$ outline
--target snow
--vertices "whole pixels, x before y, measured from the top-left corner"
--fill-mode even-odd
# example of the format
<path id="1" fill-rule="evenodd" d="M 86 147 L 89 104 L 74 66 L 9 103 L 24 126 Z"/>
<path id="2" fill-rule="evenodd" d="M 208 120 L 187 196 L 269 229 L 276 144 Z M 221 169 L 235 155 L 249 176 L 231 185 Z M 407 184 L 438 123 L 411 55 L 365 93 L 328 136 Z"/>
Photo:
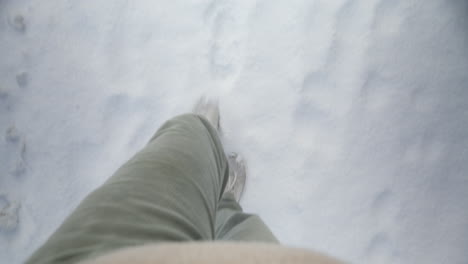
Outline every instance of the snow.
<path id="1" fill-rule="evenodd" d="M 313 0 L 272 1 L 268 0 L 115 1 L 2 0 L 0 8 L 0 263 L 21 263 L 48 237 L 85 195 L 105 181 L 118 167 L 144 145 L 157 128 L 168 118 L 188 111 L 201 95 L 218 97 L 221 104 L 224 139 L 227 150 L 242 153 L 250 166 L 247 187 L 242 203 L 246 211 L 259 213 L 284 244 L 319 250 L 353 263 L 468 263 L 468 76 L 468 2 L 435 0 Z"/>

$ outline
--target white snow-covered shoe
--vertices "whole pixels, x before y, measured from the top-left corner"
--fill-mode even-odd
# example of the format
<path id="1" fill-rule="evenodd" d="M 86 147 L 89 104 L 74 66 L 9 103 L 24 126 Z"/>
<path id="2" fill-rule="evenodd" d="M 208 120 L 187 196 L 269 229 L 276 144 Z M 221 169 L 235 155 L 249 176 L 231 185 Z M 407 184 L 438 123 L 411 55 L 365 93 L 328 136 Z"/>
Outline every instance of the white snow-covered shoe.
<path id="1" fill-rule="evenodd" d="M 246 168 L 244 159 L 236 153 L 231 153 L 228 155 L 229 171 L 229 176 L 227 184 L 224 193 L 232 193 L 235 198 L 237 202 L 239 202 L 244 190 L 246 179 Z"/>
<path id="2" fill-rule="evenodd" d="M 213 127 L 215 127 L 219 134 L 220 130 L 220 114 L 218 101 L 213 99 L 208 99 L 205 97 L 201 97 L 195 105 L 193 109 L 193 113 L 200 115 L 206 118 L 210 123 Z"/>

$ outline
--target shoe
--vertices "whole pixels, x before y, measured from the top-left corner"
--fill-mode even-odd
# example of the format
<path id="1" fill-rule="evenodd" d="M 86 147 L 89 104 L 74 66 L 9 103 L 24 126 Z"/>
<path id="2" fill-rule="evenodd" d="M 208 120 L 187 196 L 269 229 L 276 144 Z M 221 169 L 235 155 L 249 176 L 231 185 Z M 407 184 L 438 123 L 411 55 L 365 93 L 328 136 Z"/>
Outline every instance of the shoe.
<path id="1" fill-rule="evenodd" d="M 225 188 L 224 194 L 230 193 L 234 196 L 236 201 L 239 202 L 243 193 L 246 181 L 246 168 L 244 159 L 236 153 L 231 153 L 228 155 L 229 171 L 229 176 L 227 184 Z"/>
<path id="2" fill-rule="evenodd" d="M 217 101 L 212 99 L 210 100 L 203 96 L 198 101 L 195 105 L 193 109 L 193 113 L 197 114 L 206 118 L 215 129 L 220 133 L 220 116 L 219 105 Z"/>

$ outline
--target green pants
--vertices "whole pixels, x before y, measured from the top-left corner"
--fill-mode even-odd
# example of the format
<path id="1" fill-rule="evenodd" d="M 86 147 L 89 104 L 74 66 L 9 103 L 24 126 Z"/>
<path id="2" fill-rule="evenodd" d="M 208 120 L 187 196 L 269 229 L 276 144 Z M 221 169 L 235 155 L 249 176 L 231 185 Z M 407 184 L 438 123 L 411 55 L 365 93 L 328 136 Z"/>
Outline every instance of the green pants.
<path id="1" fill-rule="evenodd" d="M 175 118 L 166 122 L 151 139 L 147 146 L 126 163 L 102 186 L 87 196 L 77 208 L 48 240 L 45 244 L 34 253 L 26 263 L 72 263 L 99 255 L 116 249 L 150 243 L 182 241 L 223 240 L 277 242 L 276 238 L 258 216 L 243 213 L 238 203 L 229 195 L 222 196 L 229 174 L 228 162 L 216 130 L 203 118 L 196 115 L 186 114 Z"/>

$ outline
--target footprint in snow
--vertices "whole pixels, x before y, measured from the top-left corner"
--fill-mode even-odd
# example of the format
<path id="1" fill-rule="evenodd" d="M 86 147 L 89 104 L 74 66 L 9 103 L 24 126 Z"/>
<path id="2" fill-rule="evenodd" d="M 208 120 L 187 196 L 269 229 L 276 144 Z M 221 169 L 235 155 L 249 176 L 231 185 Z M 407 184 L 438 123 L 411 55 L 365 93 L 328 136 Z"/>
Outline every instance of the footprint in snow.
<path id="1" fill-rule="evenodd" d="M 17 227 L 19 222 L 19 215 L 20 203 L 15 201 L 12 201 L 6 194 L 0 193 L 0 232 L 10 232 L 16 230 Z"/>
<path id="2" fill-rule="evenodd" d="M 19 143 L 18 154 L 17 153 L 18 156 L 11 169 L 10 173 L 15 176 L 19 176 L 23 175 L 26 171 L 26 163 L 25 159 L 26 155 L 26 142 L 21 136 L 16 127 L 17 126 L 11 125 L 6 131 L 5 136 L 5 140 L 10 143 L 15 145 Z"/>
<path id="3" fill-rule="evenodd" d="M 18 32 L 23 33 L 26 31 L 27 27 L 26 22 L 24 16 L 20 14 L 16 14 L 9 19 L 9 22 L 10 26 Z"/>
<path id="4" fill-rule="evenodd" d="M 19 87 L 23 88 L 27 86 L 29 82 L 29 76 L 27 72 L 21 72 L 16 75 L 16 81 Z"/>

